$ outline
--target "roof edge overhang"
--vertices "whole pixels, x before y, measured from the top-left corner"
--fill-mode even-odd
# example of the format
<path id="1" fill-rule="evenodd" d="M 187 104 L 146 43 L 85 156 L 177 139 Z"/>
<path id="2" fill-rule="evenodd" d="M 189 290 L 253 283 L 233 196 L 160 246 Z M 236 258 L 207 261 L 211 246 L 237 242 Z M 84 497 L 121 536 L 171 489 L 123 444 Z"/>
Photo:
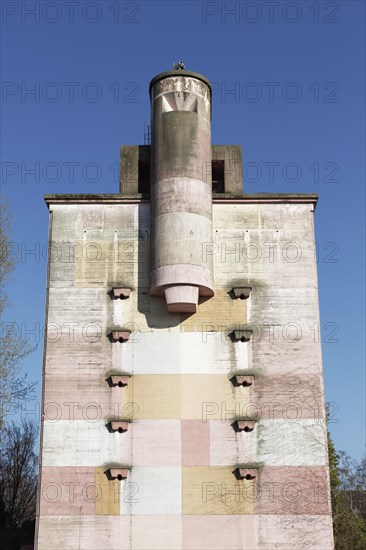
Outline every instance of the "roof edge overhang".
<path id="1" fill-rule="evenodd" d="M 275 193 L 243 194 L 231 194 L 226 193 L 222 194 L 213 194 L 213 204 L 251 204 L 255 203 L 262 204 L 272 204 L 276 203 L 289 204 L 311 204 L 315 207 L 318 201 L 318 194 L 312 193 L 305 194 L 295 193 L 297 194 Z M 125 195 L 119 194 L 49 194 L 44 196 L 44 200 L 49 207 L 52 204 L 125 204 L 150 203 L 150 194 L 144 194 Z"/>
<path id="2" fill-rule="evenodd" d="M 150 82 L 149 89 L 149 94 L 151 97 L 151 89 L 157 82 L 166 78 L 173 77 L 188 77 L 200 80 L 206 84 L 209 88 L 211 95 L 212 93 L 212 89 L 210 81 L 204 76 L 202 74 L 191 71 L 185 70 L 171 70 L 160 73 L 153 78 Z"/>

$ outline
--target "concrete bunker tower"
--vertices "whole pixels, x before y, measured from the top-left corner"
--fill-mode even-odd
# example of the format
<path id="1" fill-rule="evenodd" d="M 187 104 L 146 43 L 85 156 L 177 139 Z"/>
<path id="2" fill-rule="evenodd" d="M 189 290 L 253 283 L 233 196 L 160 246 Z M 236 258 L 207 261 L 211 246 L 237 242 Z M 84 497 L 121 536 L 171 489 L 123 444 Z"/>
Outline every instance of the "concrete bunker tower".
<path id="1" fill-rule="evenodd" d="M 320 338 L 314 338 L 314 326 L 319 326 L 317 267 L 314 257 L 314 212 L 318 197 L 313 194 L 243 193 L 241 145 L 211 145 L 211 85 L 204 76 L 181 68 L 157 75 L 150 83 L 151 112 L 151 144 L 122 146 L 120 154 L 120 188 L 115 194 L 47 195 L 45 199 L 50 212 L 50 248 L 55 242 L 56 262 L 49 253 L 43 375 L 42 424 L 36 550 L 258 550 L 333 550 L 323 378 Z"/>
<path id="2" fill-rule="evenodd" d="M 152 112 L 151 127 L 151 295 L 165 294 L 168 311 L 195 313 L 200 296 L 212 297 L 214 293 L 213 268 L 212 255 L 204 260 L 202 246 L 212 242 L 212 190 L 211 165 L 211 87 L 209 81 L 199 74 L 183 70 L 166 72 L 158 75 L 150 82 L 151 108 Z"/>

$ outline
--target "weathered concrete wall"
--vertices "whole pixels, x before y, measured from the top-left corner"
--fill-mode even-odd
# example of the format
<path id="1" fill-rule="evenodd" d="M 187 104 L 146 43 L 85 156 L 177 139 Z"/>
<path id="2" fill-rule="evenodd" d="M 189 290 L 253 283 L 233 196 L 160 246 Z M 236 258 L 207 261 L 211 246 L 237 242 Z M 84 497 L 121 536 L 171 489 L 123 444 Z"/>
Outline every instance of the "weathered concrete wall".
<path id="1" fill-rule="evenodd" d="M 150 182 L 144 180 L 150 172 L 151 156 L 151 146 L 147 145 L 143 146 L 139 145 L 129 145 L 120 147 L 120 193 L 124 195 L 135 195 L 143 191 L 138 188 L 144 186 L 149 194 L 150 192 Z M 239 194 L 243 192 L 242 161 L 241 145 L 211 145 L 211 152 L 212 161 L 219 160 L 224 162 L 224 193 Z M 208 182 L 211 177 L 212 166 L 210 160 L 207 163 L 202 165 L 196 175 Z M 141 171 L 142 165 L 148 168 L 143 174 Z"/>
<path id="2" fill-rule="evenodd" d="M 70 204 L 51 204 L 53 253 L 50 269 L 48 327 L 44 384 L 42 460 L 38 549 L 185 550 L 299 549 L 328 550 L 333 547 L 329 497 L 323 387 L 320 343 L 314 328 L 319 321 L 316 264 L 314 258 L 313 214 L 311 204 L 283 203 L 218 203 L 213 206 L 214 247 L 202 246 L 202 260 L 213 260 L 216 295 L 200 304 L 196 314 L 167 313 L 163 297 L 150 297 L 150 220 L 148 203 Z M 113 464 L 132 467 L 127 480 L 109 480 L 104 471 Z M 254 480 L 237 479 L 233 472 L 238 465 L 255 466 L 259 473 Z M 229 380 L 236 371 L 255 374 L 253 386 L 236 386 Z M 131 330 L 129 342 L 111 342 L 106 336 L 115 326 Z M 122 372 L 132 375 L 126 387 L 110 387 L 106 381 L 110 374 Z M 233 342 L 231 332 L 249 325 L 254 330 L 250 342 Z M 110 432 L 107 425 L 112 419 L 132 419 L 127 432 Z M 252 432 L 235 431 L 233 421 L 247 417 L 257 420 Z M 112 286 L 132 287 L 130 298 L 113 300 L 108 293 Z M 249 300 L 233 299 L 229 293 L 234 286 L 252 286 Z"/>
<path id="3" fill-rule="evenodd" d="M 212 160 L 224 160 L 224 179 L 225 183 L 224 188 L 224 192 L 227 193 L 239 194 L 243 192 L 242 160 L 242 155 L 241 146 L 235 145 L 212 145 Z"/>

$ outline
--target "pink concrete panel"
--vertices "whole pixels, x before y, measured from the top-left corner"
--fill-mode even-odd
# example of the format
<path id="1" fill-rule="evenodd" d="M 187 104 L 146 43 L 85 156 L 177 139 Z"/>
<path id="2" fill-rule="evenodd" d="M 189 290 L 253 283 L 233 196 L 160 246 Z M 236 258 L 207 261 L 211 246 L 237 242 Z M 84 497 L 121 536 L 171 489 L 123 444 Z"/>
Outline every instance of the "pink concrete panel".
<path id="1" fill-rule="evenodd" d="M 314 515 L 326 515 L 331 513 L 330 504 L 328 497 L 328 486 L 327 471 L 326 467 L 316 466 L 309 466 L 307 467 L 265 467 L 259 470 L 258 477 L 255 481 L 254 498 L 254 510 L 255 514 L 307 514 L 310 512 Z"/>
<path id="2" fill-rule="evenodd" d="M 45 393 L 43 411 L 44 419 L 54 422 L 60 420 L 92 420 L 96 415 L 100 418 L 106 418 L 113 415 L 118 408 L 120 401 L 120 394 L 125 388 L 114 387 L 110 388 L 105 380 L 107 377 L 102 374 L 96 378 L 87 375 L 78 377 L 74 376 L 68 376 L 60 373 L 58 376 L 50 375 L 46 376 L 45 383 Z"/>
<path id="3" fill-rule="evenodd" d="M 40 519 L 39 528 L 38 545 L 37 550 L 79 550 L 83 549 L 92 550 L 131 550 L 130 539 L 130 518 L 118 516 L 77 516 L 42 516 Z"/>
<path id="4" fill-rule="evenodd" d="M 305 549 L 310 550 L 334 550 L 332 519 L 330 515 L 323 516 L 307 514 L 309 515 L 261 515 L 256 517 L 257 539 L 260 543 L 261 550 L 272 550 L 276 548 L 283 550 Z"/>
<path id="5" fill-rule="evenodd" d="M 253 442 L 255 442 L 255 432 L 236 432 L 233 427 L 231 421 L 222 422 L 221 420 L 210 420 L 210 466 L 223 466 L 231 464 L 250 462 L 252 459 Z"/>
<path id="6" fill-rule="evenodd" d="M 210 423 L 199 420 L 182 420 L 181 427 L 182 457 L 182 466 L 206 466 L 210 465 Z"/>
<path id="7" fill-rule="evenodd" d="M 202 516 L 183 516 L 182 521 L 182 550 L 241 550 L 245 548 L 252 550 L 257 548 L 255 540 L 255 520 L 254 516 L 234 516 L 226 515 Z"/>
<path id="8" fill-rule="evenodd" d="M 97 512 L 95 504 L 97 496 L 97 490 L 95 480 L 95 469 L 86 467 L 43 467 L 42 472 L 40 498 L 40 516 L 54 516 L 93 515 Z"/>
<path id="9" fill-rule="evenodd" d="M 324 419 L 324 398 L 322 377 L 317 374 L 308 374 L 306 375 L 298 373 L 283 375 L 277 374 L 275 365 L 272 366 L 274 370 L 270 377 L 266 376 L 256 376 L 254 385 L 249 388 L 250 402 L 248 413 L 258 416 L 263 419 L 267 419 L 271 418 L 276 419 L 292 420 L 311 419 Z"/>
<path id="10" fill-rule="evenodd" d="M 175 550 L 181 550 L 181 524 L 182 520 L 181 516 L 169 515 L 156 515 L 152 516 L 140 515 L 133 515 L 131 518 L 131 550 L 160 550 L 164 549 Z"/>
<path id="11" fill-rule="evenodd" d="M 178 420 L 140 420 L 131 424 L 128 436 L 129 440 L 126 444 L 131 452 L 130 457 L 131 463 L 135 466 L 158 466 L 162 467 L 167 466 L 181 466 L 181 422 Z"/>

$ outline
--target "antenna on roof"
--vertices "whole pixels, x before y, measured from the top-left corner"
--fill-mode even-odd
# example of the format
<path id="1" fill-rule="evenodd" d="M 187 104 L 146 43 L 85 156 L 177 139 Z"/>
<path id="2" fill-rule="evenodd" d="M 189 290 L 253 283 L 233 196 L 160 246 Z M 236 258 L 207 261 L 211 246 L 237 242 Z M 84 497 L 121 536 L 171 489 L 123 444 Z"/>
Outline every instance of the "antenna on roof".
<path id="1" fill-rule="evenodd" d="M 151 135 L 150 124 L 147 122 L 145 122 L 144 125 L 144 145 L 150 145 L 151 143 Z"/>
<path id="2" fill-rule="evenodd" d="M 178 61 L 178 63 L 176 62 L 173 63 L 173 69 L 176 70 L 183 70 L 185 69 L 185 65 L 184 65 L 183 61 Z"/>

